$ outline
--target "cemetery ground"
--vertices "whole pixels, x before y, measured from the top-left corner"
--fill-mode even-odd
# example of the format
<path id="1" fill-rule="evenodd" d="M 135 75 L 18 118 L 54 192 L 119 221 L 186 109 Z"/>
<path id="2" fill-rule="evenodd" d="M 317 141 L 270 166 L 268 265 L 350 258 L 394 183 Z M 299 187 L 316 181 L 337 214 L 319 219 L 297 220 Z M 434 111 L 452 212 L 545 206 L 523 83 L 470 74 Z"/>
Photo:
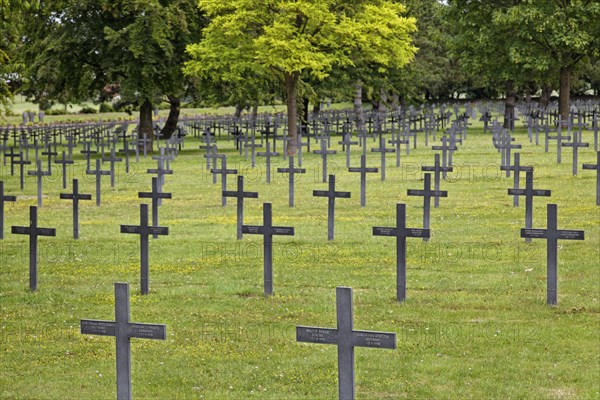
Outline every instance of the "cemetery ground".
<path id="1" fill-rule="evenodd" d="M 150 294 L 140 295 L 139 236 L 120 234 L 120 224 L 139 225 L 139 192 L 151 190 L 147 168 L 156 168 L 156 162 L 144 157 L 126 175 L 121 162 L 113 189 L 107 176 L 102 179 L 102 206 L 90 201 L 80 203 L 80 240 L 72 239 L 71 201 L 59 200 L 59 193 L 71 192 L 71 178 L 79 178 L 79 192 L 95 195 L 95 178 L 85 174 L 85 163 L 77 151 L 65 191 L 60 173 L 44 178 L 43 206 L 38 210 L 39 226 L 56 228 L 57 236 L 40 238 L 38 292 L 28 291 L 28 238 L 10 233 L 10 225 L 28 226 L 29 207 L 37 203 L 35 176 L 27 176 L 24 193 L 20 191 L 18 175 L 10 176 L 10 166 L 1 166 L 6 195 L 18 195 L 18 202 L 5 204 L 5 239 L 0 241 L 0 302 L 1 328 L 0 398 L 77 399 L 106 399 L 115 397 L 115 338 L 79 334 L 79 319 L 114 320 L 114 281 L 131 283 L 131 321 L 167 324 L 167 341 L 131 340 L 133 398 L 278 399 L 333 398 L 337 396 L 337 347 L 296 342 L 295 326 L 336 327 L 335 294 L 337 285 L 354 288 L 354 329 L 396 332 L 397 350 L 355 349 L 357 398 L 460 399 L 507 398 L 600 399 L 599 315 L 600 311 L 600 208 L 595 205 L 595 173 L 580 170 L 578 176 L 571 175 L 570 149 L 563 149 L 563 164 L 556 164 L 556 147 L 546 154 L 543 147 L 530 144 L 525 129 L 516 130 L 516 143 L 522 144 L 521 164 L 535 166 L 535 188 L 552 190 L 552 197 L 534 199 L 533 228 L 546 228 L 546 203 L 558 204 L 558 228 L 585 230 L 585 241 L 558 241 L 558 307 L 546 306 L 546 240 L 527 243 L 519 236 L 524 224 L 524 199 L 517 208 L 506 191 L 514 184 L 500 169 L 500 155 L 476 122 L 454 156 L 454 170 L 440 186 L 449 193 L 431 213 L 431 240 L 407 239 L 407 298 L 401 305 L 396 300 L 396 239 L 372 236 L 373 226 L 395 226 L 396 203 L 406 203 L 407 227 L 422 227 L 423 199 L 407 195 L 407 189 L 423 189 L 422 165 L 433 165 L 434 152 L 419 139 L 419 147 L 406 155 L 403 148 L 401 168 L 395 167 L 395 155 L 388 155 L 386 181 L 381 183 L 380 174 L 367 174 L 367 207 L 360 207 L 359 174 L 348 173 L 337 136 L 331 144 L 339 153 L 329 158 L 328 173 L 336 175 L 336 190 L 352 192 L 352 198 L 336 200 L 335 240 L 327 241 L 327 199 L 312 196 L 312 190 L 324 190 L 320 155 L 303 154 L 304 175 L 296 175 L 295 207 L 289 209 L 287 175 L 274 172 L 289 164 L 280 157 L 272 162 L 271 184 L 265 184 L 264 158 L 258 157 L 255 169 L 236 151 L 232 141 L 219 140 L 219 153 L 227 153 L 227 166 L 245 176 L 245 190 L 259 192 L 259 199 L 245 199 L 244 224 L 262 225 L 263 202 L 273 203 L 273 225 L 295 227 L 295 236 L 273 238 L 274 296 L 263 297 L 263 238 L 249 234 L 236 241 L 236 206 L 233 198 L 222 208 L 220 177 L 214 185 L 196 138 L 189 136 L 165 179 L 164 191 L 174 194 L 160 206 L 159 226 L 169 227 L 169 235 L 150 240 Z M 582 149 L 579 163 L 596 163 L 596 154 L 592 149 Z M 368 151 L 367 166 L 380 167 L 380 157 Z M 359 166 L 361 150 L 354 145 L 350 165 Z M 235 190 L 235 174 L 228 177 L 228 190 Z M 378 147 L 372 139 L 368 139 L 368 149 Z M 583 141 L 592 142 L 589 131 Z"/>

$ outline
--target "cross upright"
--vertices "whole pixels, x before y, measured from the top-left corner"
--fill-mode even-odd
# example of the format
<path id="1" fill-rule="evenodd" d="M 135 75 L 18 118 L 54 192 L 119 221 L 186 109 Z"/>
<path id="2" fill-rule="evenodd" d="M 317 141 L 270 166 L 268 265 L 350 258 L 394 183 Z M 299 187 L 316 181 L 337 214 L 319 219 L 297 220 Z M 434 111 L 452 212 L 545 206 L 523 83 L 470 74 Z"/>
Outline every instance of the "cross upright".
<path id="1" fill-rule="evenodd" d="M 509 169 L 510 165 L 510 161 L 511 149 L 520 149 L 522 146 L 519 144 L 511 144 L 514 139 L 509 133 L 505 133 L 496 138 L 494 145 L 501 153 L 501 169 L 506 171 L 506 176 L 509 177 L 511 169 Z"/>
<path id="2" fill-rule="evenodd" d="M 263 203 L 263 226 L 243 225 L 242 228 L 242 232 L 248 234 L 255 234 L 263 236 L 264 262 L 264 296 L 273 295 L 273 236 L 278 235 L 294 236 L 294 227 L 287 227 L 273 226 L 272 221 L 272 203 Z"/>
<path id="3" fill-rule="evenodd" d="M 424 173 L 424 190 L 415 190 L 411 189 L 407 190 L 407 196 L 422 196 L 424 204 L 423 217 L 423 226 L 426 230 L 430 228 L 430 219 L 431 197 L 448 197 L 448 191 L 435 190 L 431 190 L 431 173 Z M 426 241 L 429 239 L 425 236 L 424 240 Z"/>
<path id="4" fill-rule="evenodd" d="M 514 184 L 513 189 L 518 191 L 520 182 L 520 172 L 533 172 L 533 166 L 521 166 L 520 161 L 520 153 L 514 153 L 514 161 L 512 166 L 506 165 L 500 167 L 501 170 L 509 171 L 513 171 Z M 515 194 L 514 196 L 513 203 L 514 207 L 519 206 L 519 195 Z"/>
<path id="5" fill-rule="evenodd" d="M 280 153 L 278 152 L 271 152 L 270 149 L 270 142 L 269 144 L 268 139 L 267 137 L 266 147 L 266 151 L 264 152 L 258 152 L 257 155 L 260 156 L 264 156 L 266 159 L 266 183 L 270 183 L 271 179 L 271 157 L 276 157 L 280 155 Z M 275 143 L 275 138 L 273 142 Z M 222 189 L 225 190 L 225 188 Z"/>
<path id="6" fill-rule="evenodd" d="M 14 163 L 15 165 L 14 159 L 17 158 L 23 159 L 23 155 L 22 152 L 18 153 L 15 153 L 15 149 L 11 145 L 8 152 L 6 151 L 2 154 L 4 154 L 4 163 L 6 160 L 6 158 L 10 158 L 11 172 L 11 176 L 15 175 L 14 174 Z"/>
<path id="7" fill-rule="evenodd" d="M 247 161 L 248 152 L 248 148 L 251 148 L 251 165 L 253 169 L 255 167 L 256 153 L 256 149 L 258 148 L 262 148 L 262 144 L 257 144 L 256 142 L 256 138 L 254 134 L 252 134 L 250 140 L 245 142 L 245 158 Z"/>
<path id="8" fill-rule="evenodd" d="M 294 207 L 294 196 L 295 178 L 295 174 L 303 174 L 307 171 L 303 168 L 294 168 L 294 157 L 289 157 L 289 168 L 278 168 L 277 171 L 279 173 L 285 173 L 289 174 L 289 207 Z"/>
<path id="9" fill-rule="evenodd" d="M 222 158 L 223 154 L 218 154 L 218 149 L 216 145 L 214 145 L 208 148 L 207 147 L 207 152 L 203 156 L 206 160 L 206 169 L 210 171 L 211 169 L 210 164 L 212 159 L 212 169 L 216 169 L 217 167 L 217 160 L 221 158 Z M 216 184 L 216 173 L 213 173 L 213 184 Z"/>
<path id="10" fill-rule="evenodd" d="M 79 153 L 83 154 L 86 159 L 87 165 L 87 166 L 88 171 L 91 167 L 91 155 L 97 154 L 97 151 L 93 150 L 91 150 L 91 142 L 87 141 L 83 141 L 83 150 Z"/>
<path id="11" fill-rule="evenodd" d="M 452 167 L 452 165 L 448 163 L 448 153 L 457 150 L 457 146 L 450 146 L 447 137 L 443 136 L 441 139 L 443 145 L 435 145 L 431 147 L 434 150 L 441 150 L 442 154 L 442 167 L 446 168 L 447 167 Z M 446 179 L 447 175 L 447 171 L 443 169 L 442 174 L 443 179 Z"/>
<path id="12" fill-rule="evenodd" d="M 166 340 L 166 326 L 162 325 L 130 322 L 130 314 L 129 287 L 128 283 L 115 283 L 115 321 L 91 320 L 84 319 L 80 320 L 80 330 L 81 334 L 91 335 L 114 336 L 116 344 L 116 366 L 117 400 L 130 400 L 132 397 L 130 347 L 130 338 Z"/>
<path id="13" fill-rule="evenodd" d="M 66 157 L 66 153 L 64 150 L 62 153 L 62 158 L 58 159 L 60 158 L 55 157 L 54 163 L 57 164 L 61 164 L 62 166 L 62 173 L 63 189 L 66 189 L 67 185 L 67 165 L 71 165 L 75 162 L 71 159 Z"/>
<path id="14" fill-rule="evenodd" d="M 110 171 L 101 170 L 100 164 L 101 160 L 96 158 L 96 170 L 87 169 L 86 172 L 87 175 L 95 175 L 96 179 L 95 178 L 96 184 L 96 204 L 98 208 L 101 203 L 101 177 L 104 175 L 110 175 Z"/>
<path id="15" fill-rule="evenodd" d="M 434 172 L 434 190 L 439 192 L 440 188 L 440 180 L 442 172 L 452 172 L 454 167 L 442 167 L 440 163 L 440 154 L 436 153 L 434 156 L 434 166 L 422 166 L 420 170 L 427 172 Z M 437 195 L 434 199 L 434 208 L 439 208 L 439 198 Z"/>
<path id="16" fill-rule="evenodd" d="M 31 161 L 24 159 L 23 154 L 22 152 L 18 153 L 20 154 L 19 160 L 14 162 L 14 164 L 18 164 L 20 168 L 19 167 L 20 175 L 20 188 L 23 192 L 24 188 L 24 179 L 25 175 L 24 166 L 26 165 L 30 165 Z"/>
<path id="17" fill-rule="evenodd" d="M 52 164 L 52 156 L 56 156 L 58 155 L 56 151 L 52 151 L 49 145 L 48 148 L 40 154 L 44 155 L 42 156 L 47 156 L 48 160 L 47 165 L 48 163 L 48 171 L 51 176 L 52 170 L 51 168 Z"/>
<path id="18" fill-rule="evenodd" d="M 336 303 L 337 329 L 305 326 L 296 326 L 296 338 L 297 342 L 338 345 L 338 395 L 340 400 L 354 400 L 355 394 L 354 347 L 361 347 L 396 349 L 396 333 L 354 330 L 353 323 L 353 311 L 352 288 L 346 287 L 336 287 Z"/>
<path id="19" fill-rule="evenodd" d="M 386 148 L 385 145 L 385 139 L 383 134 L 379 134 L 379 147 L 377 148 L 372 148 L 371 151 L 380 153 L 381 157 L 381 181 L 385 181 L 386 154 L 387 153 L 394 153 L 396 150 L 392 148 Z"/>
<path id="20" fill-rule="evenodd" d="M 161 199 L 172 199 L 172 193 L 164 193 L 159 190 L 158 178 L 152 177 L 152 192 L 138 192 L 138 198 L 150 198 L 152 203 L 151 207 L 152 213 L 152 223 L 154 227 L 158 227 L 158 210 L 161 203 Z M 157 240 L 158 235 L 154 233 L 153 238 Z"/>
<path id="21" fill-rule="evenodd" d="M 73 193 L 60 193 L 59 196 L 60 199 L 73 200 L 73 233 L 74 239 L 79 239 L 79 200 L 91 200 L 92 196 L 89 194 L 83 194 L 79 193 L 78 184 L 78 180 L 73 178 Z"/>
<path id="22" fill-rule="evenodd" d="M 168 235 L 169 232 L 167 227 L 151 226 L 148 225 L 148 204 L 140 204 L 140 226 L 126 225 L 121 225 L 121 233 L 130 234 L 136 234 L 140 235 L 140 246 L 141 294 L 144 295 L 148 294 L 149 290 L 149 241 L 148 239 L 149 235 Z"/>
<path id="23" fill-rule="evenodd" d="M 224 197 L 235 197 L 237 200 L 237 238 L 238 240 L 242 239 L 242 234 L 244 202 L 244 198 L 258 198 L 258 192 L 244 192 L 244 177 L 240 175 L 237 178 L 237 191 L 229 191 L 223 190 L 222 195 Z"/>
<path id="24" fill-rule="evenodd" d="M 42 185 L 43 177 L 46 176 L 51 176 L 50 172 L 42 170 L 41 160 L 37 160 L 36 164 L 37 168 L 36 170 L 32 171 L 28 171 L 28 175 L 37 177 L 37 182 L 38 202 L 38 207 L 42 207 Z"/>
<path id="25" fill-rule="evenodd" d="M 5 202 L 16 202 L 16 196 L 12 196 L 6 195 L 4 193 L 4 181 L 0 181 L 0 239 L 4 239 L 4 206 Z"/>
<path id="26" fill-rule="evenodd" d="M 348 132 L 344 134 L 343 140 L 337 143 L 342 145 L 342 150 L 345 151 L 346 155 L 346 168 L 350 167 L 350 159 L 351 145 L 356 145 L 359 143 L 351 140 L 352 138 L 351 132 Z"/>
<path id="27" fill-rule="evenodd" d="M 390 144 L 395 145 L 396 161 L 396 167 L 400 167 L 401 161 L 401 151 L 400 147 L 403 143 L 404 144 L 409 148 L 410 141 L 407 139 L 403 139 L 400 134 L 399 132 L 396 137 L 394 137 L 387 142 Z"/>
<path id="28" fill-rule="evenodd" d="M 313 190 L 313 196 L 318 197 L 328 197 L 328 240 L 334 240 L 334 223 L 335 201 L 336 198 L 351 198 L 351 192 L 341 192 L 335 191 L 335 175 L 331 174 L 329 177 L 329 186 L 328 190 Z"/>
<path id="29" fill-rule="evenodd" d="M 11 232 L 14 234 L 29 235 L 29 275 L 30 291 L 37 291 L 37 276 L 38 254 L 38 236 L 49 236 L 53 237 L 56 236 L 56 230 L 53 228 L 38 228 L 37 211 L 37 207 L 33 206 L 30 206 L 30 224 L 28 227 L 16 226 L 12 226 Z"/>
<path id="30" fill-rule="evenodd" d="M 221 174 L 222 192 L 225 192 L 227 187 L 227 175 L 231 175 L 239 173 L 237 169 L 227 169 L 226 155 L 221 156 L 221 169 L 211 169 L 211 173 L 216 174 Z M 226 206 L 227 196 L 222 196 L 222 207 Z M 268 143 L 267 146 L 268 148 Z"/>
<path id="31" fill-rule="evenodd" d="M 565 143 L 561 143 L 561 147 L 571 147 L 573 150 L 573 163 L 572 172 L 573 176 L 576 176 L 578 171 L 578 149 L 581 147 L 589 147 L 589 143 L 585 143 L 581 142 L 581 138 L 582 132 L 573 131 L 573 141 Z"/>
<path id="32" fill-rule="evenodd" d="M 352 167 L 348 168 L 348 172 L 356 172 L 361 174 L 360 182 L 361 190 L 361 207 L 365 207 L 366 203 L 366 173 L 377 173 L 379 169 L 375 168 L 366 168 L 366 157 L 363 153 L 361 156 L 361 167 Z"/>
<path id="33" fill-rule="evenodd" d="M 547 305 L 557 305 L 557 255 L 558 249 L 557 242 L 559 239 L 574 240 L 584 240 L 584 231 L 580 230 L 558 230 L 557 225 L 557 204 L 547 204 L 547 229 L 521 229 L 521 237 L 532 239 L 538 238 L 547 240 Z"/>
<path id="34" fill-rule="evenodd" d="M 430 237 L 430 229 L 410 228 L 406 228 L 406 205 L 402 203 L 396 203 L 396 227 L 373 227 L 373 236 L 385 236 L 396 237 L 396 266 L 397 280 L 396 284 L 397 290 L 397 300 L 402 303 L 406 298 L 406 237 L 426 238 Z"/>
<path id="35" fill-rule="evenodd" d="M 596 172 L 596 205 L 600 206 L 600 151 L 597 151 L 597 155 L 596 164 L 583 164 L 582 167 L 585 170 L 595 170 Z"/>
<path id="36" fill-rule="evenodd" d="M 173 171 L 164 167 L 164 162 L 166 158 L 164 154 L 164 146 L 160 150 L 160 156 L 155 156 L 151 158 L 157 160 L 157 169 L 147 169 L 147 173 L 152 174 L 156 174 L 158 178 L 158 183 L 161 190 L 164 183 L 164 176 L 168 174 L 173 174 Z"/>
<path id="37" fill-rule="evenodd" d="M 551 196 L 551 190 L 533 190 L 533 171 L 526 171 L 526 185 L 525 189 L 508 189 L 508 194 L 511 195 L 525 196 L 525 227 L 528 229 L 532 228 L 533 206 L 533 198 L 536 196 L 542 196 L 547 197 Z M 528 238 L 526 238 L 527 243 L 528 242 L 532 241 Z"/>
<path id="38" fill-rule="evenodd" d="M 562 158 L 561 154 L 561 150 L 563 146 L 563 140 L 567 141 L 571 139 L 571 137 L 567 135 L 568 136 L 563 136 L 562 133 L 562 119 L 560 115 L 559 115 L 558 119 L 557 130 L 557 135 L 555 136 L 549 136 L 546 138 L 550 139 L 558 141 L 557 142 L 557 163 L 561 165 Z"/>
<path id="39" fill-rule="evenodd" d="M 111 187 L 114 187 L 115 183 L 115 163 L 118 162 L 122 162 L 122 158 L 118 157 L 116 157 L 114 148 L 112 148 L 110 153 L 110 157 L 105 157 L 103 154 L 102 158 L 102 162 L 110 162 L 110 171 Z"/>
<path id="40" fill-rule="evenodd" d="M 130 154 L 136 153 L 134 151 L 129 148 L 129 142 L 126 140 L 124 140 L 123 145 L 124 145 L 123 149 L 118 149 L 119 154 L 124 154 L 125 156 L 125 171 L 127 175 L 129 172 L 129 166 Z"/>
<path id="41" fill-rule="evenodd" d="M 327 157 L 328 155 L 332 155 L 338 153 L 334 150 L 327 150 L 327 139 L 325 138 L 321 138 L 320 141 L 320 150 L 314 150 L 313 153 L 321 155 L 322 159 L 322 175 L 324 184 L 327 180 Z"/>

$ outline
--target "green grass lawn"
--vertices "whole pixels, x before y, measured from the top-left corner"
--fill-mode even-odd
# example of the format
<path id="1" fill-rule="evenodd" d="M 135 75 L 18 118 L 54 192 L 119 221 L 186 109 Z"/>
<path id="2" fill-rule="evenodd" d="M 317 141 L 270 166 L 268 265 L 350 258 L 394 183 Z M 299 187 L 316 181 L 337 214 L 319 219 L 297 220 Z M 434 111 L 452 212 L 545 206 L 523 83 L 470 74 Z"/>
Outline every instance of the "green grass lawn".
<path id="1" fill-rule="evenodd" d="M 149 191 L 152 178 L 144 172 L 157 164 L 148 157 L 133 165 L 128 175 L 120 165 L 115 189 L 104 178 L 101 208 L 91 201 L 81 203 L 81 239 L 72 240 L 71 202 L 58 199 L 62 191 L 60 175 L 44 179 L 44 205 L 39 211 L 39 226 L 57 228 L 57 238 L 40 238 L 39 291 L 28 292 L 28 239 L 9 233 L 12 225 L 28 225 L 28 207 L 36 204 L 36 180 L 28 176 L 24 193 L 8 167 L 1 167 L 6 193 L 19 196 L 18 202 L 6 204 L 5 239 L 0 242 L 0 282 L 1 328 L 0 399 L 106 399 L 115 397 L 115 338 L 79 334 L 79 319 L 114 319 L 114 282 L 130 282 L 132 321 L 167 324 L 167 341 L 132 339 L 132 375 L 134 399 L 241 399 L 329 399 L 337 397 L 337 355 L 336 346 L 295 343 L 295 325 L 335 327 L 335 286 L 351 286 L 354 290 L 354 329 L 396 332 L 397 350 L 355 349 L 357 397 L 363 399 L 600 399 L 600 207 L 595 206 L 595 174 L 587 170 L 571 176 L 571 150 L 563 148 L 563 163 L 557 166 L 555 143 L 550 153 L 528 142 L 525 130 L 516 131 L 517 143 L 522 144 L 521 164 L 535 166 L 535 188 L 552 190 L 552 197 L 534 199 L 534 228 L 546 228 L 546 203 L 558 203 L 558 228 L 585 230 L 585 241 L 559 241 L 559 306 L 546 306 L 546 241 L 524 242 L 519 233 L 524 224 L 524 199 L 516 209 L 506 191 L 513 183 L 499 168 L 500 155 L 477 123 L 454 158 L 455 170 L 441 186 L 449 194 L 431 214 L 431 240 L 408 239 L 407 302 L 399 305 L 395 299 L 395 240 L 372 236 L 372 226 L 393 226 L 396 202 L 407 203 L 407 226 L 422 227 L 422 198 L 406 196 L 407 189 L 422 189 L 421 165 L 433 165 L 433 151 L 421 144 L 396 169 L 394 155 L 388 157 L 386 182 L 377 173 L 368 175 L 366 208 L 360 208 L 359 175 L 347 172 L 341 147 L 330 160 L 329 173 L 336 173 L 337 191 L 352 191 L 352 199 L 337 199 L 335 241 L 327 242 L 327 200 L 312 197 L 312 189 L 327 189 L 321 181 L 320 156 L 304 154 L 305 175 L 297 179 L 295 208 L 288 208 L 288 184 L 284 175 L 273 172 L 271 185 L 265 183 L 264 159 L 259 157 L 255 169 L 237 153 L 231 142 L 221 138 L 218 152 L 227 154 L 228 168 L 237 168 L 245 177 L 245 190 L 259 192 L 259 200 L 246 200 L 245 224 L 262 224 L 262 203 L 273 203 L 273 224 L 295 227 L 295 236 L 274 238 L 274 297 L 263 297 L 262 237 L 247 235 L 237 242 L 235 201 L 221 208 L 220 181 L 214 186 L 195 138 L 188 138 L 163 189 L 174 194 L 160 209 L 160 225 L 169 227 L 170 235 L 150 242 L 150 296 L 139 296 L 139 237 L 120 233 L 120 224 L 139 224 L 139 191 Z M 94 194 L 95 185 L 80 157 L 68 176 L 80 179 L 80 192 Z M 595 154 L 590 148 L 581 150 L 580 163 L 595 163 Z M 368 153 L 368 166 L 379 167 L 379 155 Z M 352 154 L 352 166 L 358 166 L 361 152 L 356 146 Z M 235 189 L 235 176 L 229 176 L 228 189 Z M 279 159 L 272 168 L 288 165 Z M 584 133 L 584 141 L 591 142 L 591 133 Z"/>

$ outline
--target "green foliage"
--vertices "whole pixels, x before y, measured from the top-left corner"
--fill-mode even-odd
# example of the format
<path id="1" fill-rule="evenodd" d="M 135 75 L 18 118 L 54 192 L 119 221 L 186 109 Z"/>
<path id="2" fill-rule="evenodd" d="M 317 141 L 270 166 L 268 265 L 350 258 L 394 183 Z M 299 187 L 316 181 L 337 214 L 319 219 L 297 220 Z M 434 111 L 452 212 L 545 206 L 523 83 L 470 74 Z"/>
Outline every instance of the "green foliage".
<path id="1" fill-rule="evenodd" d="M 79 112 L 79 113 L 84 114 L 94 114 L 98 113 L 98 111 L 95 107 L 89 106 L 83 106 Z"/>
<path id="2" fill-rule="evenodd" d="M 113 108 L 112 104 L 103 102 L 99 106 L 99 112 L 102 113 L 114 112 L 114 108 Z"/>

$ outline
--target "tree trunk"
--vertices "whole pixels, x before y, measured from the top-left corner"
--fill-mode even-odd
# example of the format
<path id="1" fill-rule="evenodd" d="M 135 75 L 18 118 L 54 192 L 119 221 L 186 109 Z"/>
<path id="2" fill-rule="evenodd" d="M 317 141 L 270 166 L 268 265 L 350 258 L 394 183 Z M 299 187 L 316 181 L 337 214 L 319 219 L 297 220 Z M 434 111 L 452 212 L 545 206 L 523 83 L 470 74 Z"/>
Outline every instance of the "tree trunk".
<path id="1" fill-rule="evenodd" d="M 309 99 L 305 97 L 305 98 L 302 99 L 302 109 L 300 117 L 301 125 L 301 130 L 303 135 L 307 135 L 309 131 L 308 113 L 309 107 Z"/>
<path id="2" fill-rule="evenodd" d="M 506 97 L 505 104 L 504 120 L 503 127 L 512 131 L 514 130 L 515 115 L 516 93 L 514 89 L 514 82 L 511 80 L 507 80 L 505 84 Z"/>
<path id="3" fill-rule="evenodd" d="M 354 108 L 356 128 L 360 132 L 364 131 L 365 127 L 364 118 L 362 107 L 362 91 L 363 87 L 362 82 L 358 80 L 355 85 Z"/>
<path id="4" fill-rule="evenodd" d="M 170 139 L 177 128 L 180 112 L 180 108 L 181 102 L 178 97 L 171 96 L 167 96 L 170 104 L 170 109 L 168 117 L 166 122 L 160 133 L 162 138 L 166 139 Z"/>
<path id="5" fill-rule="evenodd" d="M 297 86 L 299 75 L 296 73 L 286 73 L 285 76 L 286 98 L 288 125 L 287 155 L 292 157 L 296 155 L 298 143 L 297 142 L 298 123 L 297 96 Z"/>
<path id="6" fill-rule="evenodd" d="M 387 92 L 382 86 L 380 89 L 380 93 L 379 97 L 380 99 L 378 112 L 385 113 L 387 112 L 387 108 L 388 96 Z"/>
<path id="7" fill-rule="evenodd" d="M 139 130 L 139 138 L 146 140 L 146 152 L 150 154 L 153 150 L 153 122 L 152 117 L 153 109 L 152 104 L 148 98 L 140 105 Z M 143 152 L 145 143 L 141 142 L 137 144 L 141 152 Z"/>
<path id="8" fill-rule="evenodd" d="M 321 103 L 322 102 L 318 101 L 313 105 L 313 109 L 312 113 L 314 118 L 317 119 L 319 115 L 321 108 Z"/>
<path id="9" fill-rule="evenodd" d="M 237 120 L 239 120 L 241 116 L 243 109 L 242 105 L 238 104 L 236 104 L 235 107 L 234 118 Z"/>
<path id="10" fill-rule="evenodd" d="M 251 114 L 251 118 L 250 116 L 251 121 L 251 125 L 254 127 L 256 127 L 258 111 L 258 104 L 254 104 L 252 107 Z"/>
<path id="11" fill-rule="evenodd" d="M 571 68 L 569 67 L 562 67 L 560 71 L 560 81 L 559 104 L 559 113 L 562 119 L 562 123 L 566 125 L 569 117 L 570 107 Z"/>
<path id="12" fill-rule="evenodd" d="M 540 105 L 544 107 L 548 107 L 550 100 L 552 91 L 552 87 L 545 84 L 542 88 L 540 98 Z"/>
<path id="13" fill-rule="evenodd" d="M 394 111 L 398 111 L 399 107 L 400 107 L 399 102 L 399 98 L 398 94 L 392 94 L 392 107 Z"/>

